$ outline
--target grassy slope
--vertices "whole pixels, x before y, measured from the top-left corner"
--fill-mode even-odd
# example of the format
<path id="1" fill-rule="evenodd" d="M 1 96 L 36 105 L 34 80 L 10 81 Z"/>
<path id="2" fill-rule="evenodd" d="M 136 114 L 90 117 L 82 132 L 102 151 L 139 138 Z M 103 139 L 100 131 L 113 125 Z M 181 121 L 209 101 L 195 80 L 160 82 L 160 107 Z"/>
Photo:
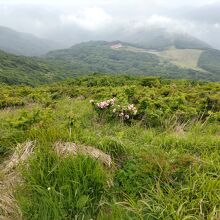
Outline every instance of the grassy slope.
<path id="1" fill-rule="evenodd" d="M 16 141 L 22 142 L 27 139 L 37 139 L 37 151 L 29 163 L 28 169 L 23 168 L 24 185 L 17 191 L 16 196 L 24 216 L 28 219 L 91 219 L 177 219 L 191 218 L 200 219 L 218 219 L 220 214 L 219 200 L 220 184 L 220 156 L 219 148 L 220 144 L 219 133 L 220 127 L 218 121 L 193 121 L 194 116 L 189 113 L 197 109 L 196 117 L 202 108 L 204 114 L 205 108 L 218 112 L 220 107 L 218 102 L 212 106 L 206 104 L 206 98 L 213 99 L 218 97 L 219 84 L 202 84 L 172 81 L 160 83 L 156 80 L 145 80 L 129 78 L 90 77 L 62 84 L 33 89 L 21 87 L 13 88 L 16 92 L 17 96 L 25 102 L 25 106 L 20 109 L 5 109 L 0 112 L 1 132 L 0 142 L 2 146 L 13 147 Z M 88 100 L 93 99 L 102 100 L 111 96 L 115 94 L 125 100 L 129 96 L 131 100 L 147 98 L 156 115 L 158 104 L 174 107 L 175 115 L 180 109 L 184 116 L 190 115 L 190 120 L 185 127 L 183 122 L 176 120 L 163 121 L 163 127 L 148 124 L 148 118 L 145 126 L 137 121 L 129 125 L 117 121 L 106 121 L 105 118 L 100 119 L 93 109 Z M 51 144 L 58 140 L 71 141 L 97 147 L 110 154 L 114 160 L 116 166 L 110 170 L 97 162 L 84 157 L 61 159 L 55 156 L 51 149 Z M 175 104 L 183 96 L 188 97 L 181 106 Z M 113 179 L 114 185 L 110 188 L 107 183 L 108 178 Z M 11 97 L 13 92 L 8 92 L 2 86 L 3 93 L 12 94 L 5 97 Z M 167 94 L 173 102 L 167 103 Z M 72 133 L 68 132 L 71 125 Z"/>
<path id="2" fill-rule="evenodd" d="M 171 47 L 171 48 L 160 51 L 144 49 L 145 48 L 137 48 L 133 46 L 125 46 L 118 49 L 123 50 L 125 50 L 134 52 L 139 53 L 151 53 L 156 55 L 182 68 L 186 68 L 193 69 L 201 71 L 205 71 L 204 70 L 198 67 L 198 62 L 203 50 L 197 49 L 179 49 Z"/>
<path id="3" fill-rule="evenodd" d="M 161 57 L 168 60 L 174 64 L 183 68 L 188 68 L 203 71 L 205 71 L 199 68 L 198 68 L 197 64 L 201 54 L 202 54 L 203 50 L 195 49 L 182 49 L 170 48 L 170 49 L 159 52 L 154 52 L 152 53 L 156 54 Z"/>

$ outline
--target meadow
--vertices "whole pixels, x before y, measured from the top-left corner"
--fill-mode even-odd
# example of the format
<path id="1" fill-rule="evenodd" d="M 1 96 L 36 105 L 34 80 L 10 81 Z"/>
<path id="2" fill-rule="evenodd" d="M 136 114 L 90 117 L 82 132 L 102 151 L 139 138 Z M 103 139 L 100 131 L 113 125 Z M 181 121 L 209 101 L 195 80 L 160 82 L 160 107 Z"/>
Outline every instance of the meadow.
<path id="1" fill-rule="evenodd" d="M 125 220 L 130 219 L 173 219 L 177 220 L 190 219 L 203 219 L 216 220 L 220 218 L 220 84 L 216 82 L 204 82 L 185 80 L 168 80 L 150 77 L 112 76 L 94 74 L 89 76 L 81 77 L 38 87 L 0 85 L 0 195 L 4 195 L 4 199 L 0 198 L 0 219 L 54 219 L 96 219 L 100 220 L 119 219 Z M 112 160 L 108 163 L 103 162 L 102 158 L 96 157 L 89 152 L 82 151 L 76 154 L 68 154 L 62 155 L 56 151 L 55 146 L 56 142 L 63 143 L 73 143 L 83 149 L 96 149 Z M 23 154 L 31 153 L 27 158 L 18 153 L 17 162 L 11 160 L 18 146 L 23 146 L 28 142 L 32 143 L 29 149 L 20 149 Z M 5 166 L 12 163 L 14 167 L 5 171 Z"/>

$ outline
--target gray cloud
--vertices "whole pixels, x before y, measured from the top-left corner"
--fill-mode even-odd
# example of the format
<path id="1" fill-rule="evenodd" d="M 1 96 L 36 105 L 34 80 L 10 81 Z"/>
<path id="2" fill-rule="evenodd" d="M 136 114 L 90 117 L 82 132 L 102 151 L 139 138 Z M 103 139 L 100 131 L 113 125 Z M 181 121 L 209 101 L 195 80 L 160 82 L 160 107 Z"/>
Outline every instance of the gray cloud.
<path id="1" fill-rule="evenodd" d="M 116 39 L 119 34 L 123 35 L 129 32 L 152 28 L 164 28 L 170 31 L 179 31 L 189 33 L 201 39 L 206 41 L 215 47 L 220 48 L 218 41 L 220 37 L 220 18 L 219 14 L 220 8 L 220 0 L 148 0 L 128 0 L 124 1 L 112 0 L 81 0 L 80 2 L 67 0 L 59 1 L 61 0 L 0 0 L 0 25 L 10 27 L 19 31 L 28 32 L 32 33 L 38 36 L 55 40 L 62 41 L 64 46 L 68 46 L 74 43 L 87 40 L 108 39 Z"/>

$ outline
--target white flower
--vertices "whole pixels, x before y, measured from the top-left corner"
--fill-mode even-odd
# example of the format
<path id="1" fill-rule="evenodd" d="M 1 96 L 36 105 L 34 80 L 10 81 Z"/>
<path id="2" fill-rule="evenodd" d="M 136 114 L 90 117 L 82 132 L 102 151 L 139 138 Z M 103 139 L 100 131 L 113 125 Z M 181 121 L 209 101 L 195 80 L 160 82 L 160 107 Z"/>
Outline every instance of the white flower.
<path id="1" fill-rule="evenodd" d="M 118 115 L 121 117 L 125 116 L 124 115 L 124 113 L 122 112 Z"/>
<path id="2" fill-rule="evenodd" d="M 124 113 L 122 112 L 118 115 L 121 117 L 125 116 L 124 115 Z"/>
<path id="3" fill-rule="evenodd" d="M 129 115 L 127 113 L 125 116 L 126 119 L 129 119 Z"/>
<path id="4" fill-rule="evenodd" d="M 94 100 L 91 100 L 88 102 L 93 103 L 94 103 Z"/>
<path id="5" fill-rule="evenodd" d="M 50 191 L 51 189 L 51 187 L 48 187 L 47 190 Z"/>
<path id="6" fill-rule="evenodd" d="M 116 111 L 115 107 L 112 112 L 115 113 Z"/>
<path id="7" fill-rule="evenodd" d="M 129 104 L 128 106 L 128 110 L 133 110 L 135 108 L 133 104 Z"/>

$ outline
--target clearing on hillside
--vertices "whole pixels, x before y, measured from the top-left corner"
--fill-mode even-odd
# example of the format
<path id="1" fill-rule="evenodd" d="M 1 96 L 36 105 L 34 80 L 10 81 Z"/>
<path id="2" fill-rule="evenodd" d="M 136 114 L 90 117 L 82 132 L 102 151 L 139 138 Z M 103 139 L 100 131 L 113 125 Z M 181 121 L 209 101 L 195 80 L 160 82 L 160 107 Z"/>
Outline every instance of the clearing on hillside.
<path id="1" fill-rule="evenodd" d="M 198 61 L 203 50 L 195 49 L 183 49 L 169 48 L 169 49 L 162 51 L 147 51 L 159 56 L 160 57 L 170 61 L 172 63 L 183 68 L 190 68 L 196 70 L 204 71 L 204 70 L 198 67 Z"/>
<path id="2" fill-rule="evenodd" d="M 122 50 L 129 51 L 137 53 L 151 53 L 155 55 L 156 55 L 164 60 L 168 61 L 175 65 L 180 66 L 178 67 L 192 69 L 200 71 L 204 71 L 203 69 L 198 67 L 198 62 L 203 50 L 199 49 L 178 49 L 174 47 L 171 47 L 168 49 L 160 51 L 154 50 L 150 50 L 142 48 L 134 47 L 135 46 L 122 45 L 119 47 L 111 47 L 112 49 L 117 50 Z"/>

